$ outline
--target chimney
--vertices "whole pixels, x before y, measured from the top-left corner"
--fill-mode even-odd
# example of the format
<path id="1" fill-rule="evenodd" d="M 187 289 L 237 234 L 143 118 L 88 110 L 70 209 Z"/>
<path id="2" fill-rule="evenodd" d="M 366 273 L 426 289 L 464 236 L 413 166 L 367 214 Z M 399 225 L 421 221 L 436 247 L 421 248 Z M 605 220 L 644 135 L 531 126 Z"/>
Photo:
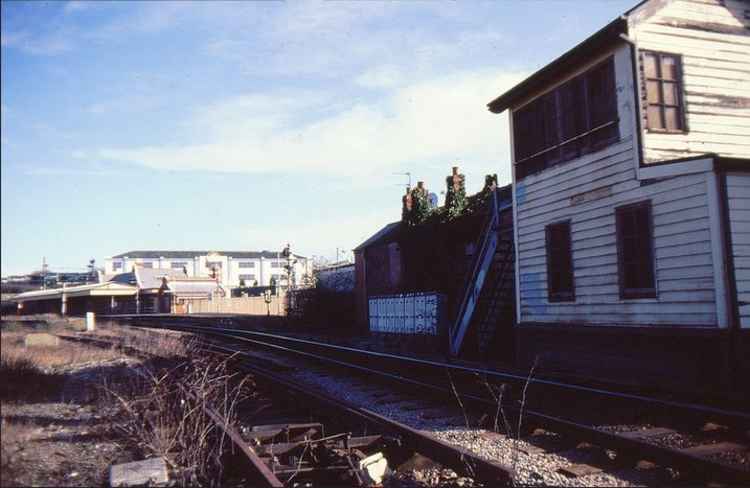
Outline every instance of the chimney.
<path id="1" fill-rule="evenodd" d="M 404 221 L 408 220 L 408 217 L 413 207 L 413 200 L 411 194 L 411 188 L 407 185 L 405 194 L 402 198 L 402 220 Z"/>

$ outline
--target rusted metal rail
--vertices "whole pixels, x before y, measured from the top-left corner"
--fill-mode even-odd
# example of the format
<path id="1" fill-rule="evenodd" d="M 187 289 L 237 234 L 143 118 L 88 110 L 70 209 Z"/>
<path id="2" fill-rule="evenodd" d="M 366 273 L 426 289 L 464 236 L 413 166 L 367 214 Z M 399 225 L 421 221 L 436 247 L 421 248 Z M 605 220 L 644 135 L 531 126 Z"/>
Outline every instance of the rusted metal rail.
<path id="1" fill-rule="evenodd" d="M 242 436 L 233 426 L 229 425 L 223 417 L 203 402 L 202 402 L 189 390 L 181 386 L 182 391 L 187 395 L 200 404 L 202 410 L 229 438 L 232 442 L 247 458 L 258 475 L 263 486 L 267 488 L 284 488 L 284 483 L 276 476 L 247 443 Z"/>

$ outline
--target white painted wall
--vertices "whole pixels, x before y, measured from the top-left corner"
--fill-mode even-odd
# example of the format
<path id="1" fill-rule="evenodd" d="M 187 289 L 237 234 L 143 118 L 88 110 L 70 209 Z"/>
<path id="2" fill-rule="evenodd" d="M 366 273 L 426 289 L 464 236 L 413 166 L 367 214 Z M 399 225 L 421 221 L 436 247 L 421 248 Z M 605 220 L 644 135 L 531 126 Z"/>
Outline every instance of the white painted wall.
<path id="1" fill-rule="evenodd" d="M 617 325 L 675 324 L 713 326 L 718 324 L 714 286 L 714 273 L 707 193 L 707 176 L 706 172 L 641 182 L 637 178 L 638 148 L 634 130 L 635 102 L 630 47 L 625 42 L 608 53 L 614 55 L 620 141 L 602 150 L 524 178 L 514 189 L 514 207 L 516 217 L 519 305 L 519 322 L 562 322 Z M 644 200 L 651 200 L 654 223 L 654 248 L 657 297 L 653 299 L 621 299 L 619 295 L 615 217 L 615 207 Z M 547 295 L 545 225 L 568 219 L 571 224 L 576 302 L 548 302 Z M 575 205 L 570 197 L 599 189 L 597 198 Z"/>
<path id="2" fill-rule="evenodd" d="M 740 327 L 745 328 L 750 328 L 750 174 L 744 173 L 729 173 L 726 177 L 726 186 L 728 201 L 731 241 L 731 249 L 734 265 L 735 280 L 737 291 L 737 299 L 740 304 L 739 311 Z"/>
<path id="3" fill-rule="evenodd" d="M 675 0 L 644 21 L 638 22 L 637 14 L 632 20 L 629 34 L 641 49 L 678 54 L 682 56 L 686 110 L 687 134 L 667 134 L 647 131 L 643 123 L 644 154 L 646 161 L 656 161 L 716 152 L 727 157 L 750 157 L 750 45 L 750 20 L 747 16 L 748 4 L 734 0 Z M 710 24 L 710 29 L 701 30 L 694 27 L 703 24 Z"/>
<path id="4" fill-rule="evenodd" d="M 273 267 L 272 263 L 277 261 L 276 258 L 271 259 L 261 258 L 236 258 L 224 255 L 204 255 L 202 256 L 169 259 L 163 258 L 106 258 L 104 262 L 105 274 L 116 274 L 132 271 L 134 264 L 139 263 L 151 263 L 154 268 L 170 269 L 173 262 L 186 263 L 188 276 L 208 276 L 212 273 L 208 263 L 214 262 L 221 263 L 221 267 L 218 271 L 222 285 L 228 288 L 239 287 L 240 275 L 254 275 L 260 286 L 269 286 L 272 275 L 278 275 L 285 280 L 285 270 L 283 266 L 286 262 L 283 257 L 278 257 L 282 267 Z M 302 277 L 306 274 L 311 273 L 312 267 L 312 261 L 306 258 L 298 258 L 295 268 L 298 285 L 302 283 Z M 239 264 L 245 262 L 255 263 L 253 268 L 241 268 Z M 118 262 L 123 264 L 121 269 L 115 269 L 113 265 Z M 253 280 L 246 280 L 246 286 L 252 286 Z"/>

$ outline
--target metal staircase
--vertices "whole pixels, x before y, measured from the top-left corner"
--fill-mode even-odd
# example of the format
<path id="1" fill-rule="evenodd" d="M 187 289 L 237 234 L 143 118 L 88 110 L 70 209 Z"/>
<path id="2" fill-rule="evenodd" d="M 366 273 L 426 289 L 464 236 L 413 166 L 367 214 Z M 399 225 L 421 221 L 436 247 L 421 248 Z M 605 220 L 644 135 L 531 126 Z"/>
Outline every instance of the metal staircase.
<path id="1" fill-rule="evenodd" d="M 512 232 L 502 232 L 504 238 L 501 240 L 500 212 L 509 209 L 512 204 L 507 204 L 500 209 L 497 199 L 498 195 L 496 191 L 492 197 L 491 214 L 483 235 L 482 242 L 466 286 L 463 299 L 459 308 L 455 321 L 452 325 L 449 336 L 449 348 L 451 356 L 459 356 L 464 340 L 472 322 L 475 312 L 478 307 L 484 286 L 490 274 L 494 275 L 492 281 L 488 311 L 494 314 L 501 302 L 507 302 L 497 293 L 503 288 L 503 284 L 507 279 L 508 272 L 513 269 L 513 245 Z M 497 261 L 496 256 L 499 249 L 501 252 L 499 266 L 493 266 Z"/>

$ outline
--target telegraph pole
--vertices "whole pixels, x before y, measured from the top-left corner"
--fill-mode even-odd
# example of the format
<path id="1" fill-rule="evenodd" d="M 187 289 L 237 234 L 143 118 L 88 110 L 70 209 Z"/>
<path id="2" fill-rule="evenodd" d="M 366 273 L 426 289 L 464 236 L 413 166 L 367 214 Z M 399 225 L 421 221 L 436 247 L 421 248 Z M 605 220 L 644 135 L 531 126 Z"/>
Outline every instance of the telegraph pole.
<path id="1" fill-rule="evenodd" d="M 47 257 L 43 256 L 42 265 L 42 271 L 43 289 L 46 290 L 46 285 L 47 267 L 46 258 Z"/>

